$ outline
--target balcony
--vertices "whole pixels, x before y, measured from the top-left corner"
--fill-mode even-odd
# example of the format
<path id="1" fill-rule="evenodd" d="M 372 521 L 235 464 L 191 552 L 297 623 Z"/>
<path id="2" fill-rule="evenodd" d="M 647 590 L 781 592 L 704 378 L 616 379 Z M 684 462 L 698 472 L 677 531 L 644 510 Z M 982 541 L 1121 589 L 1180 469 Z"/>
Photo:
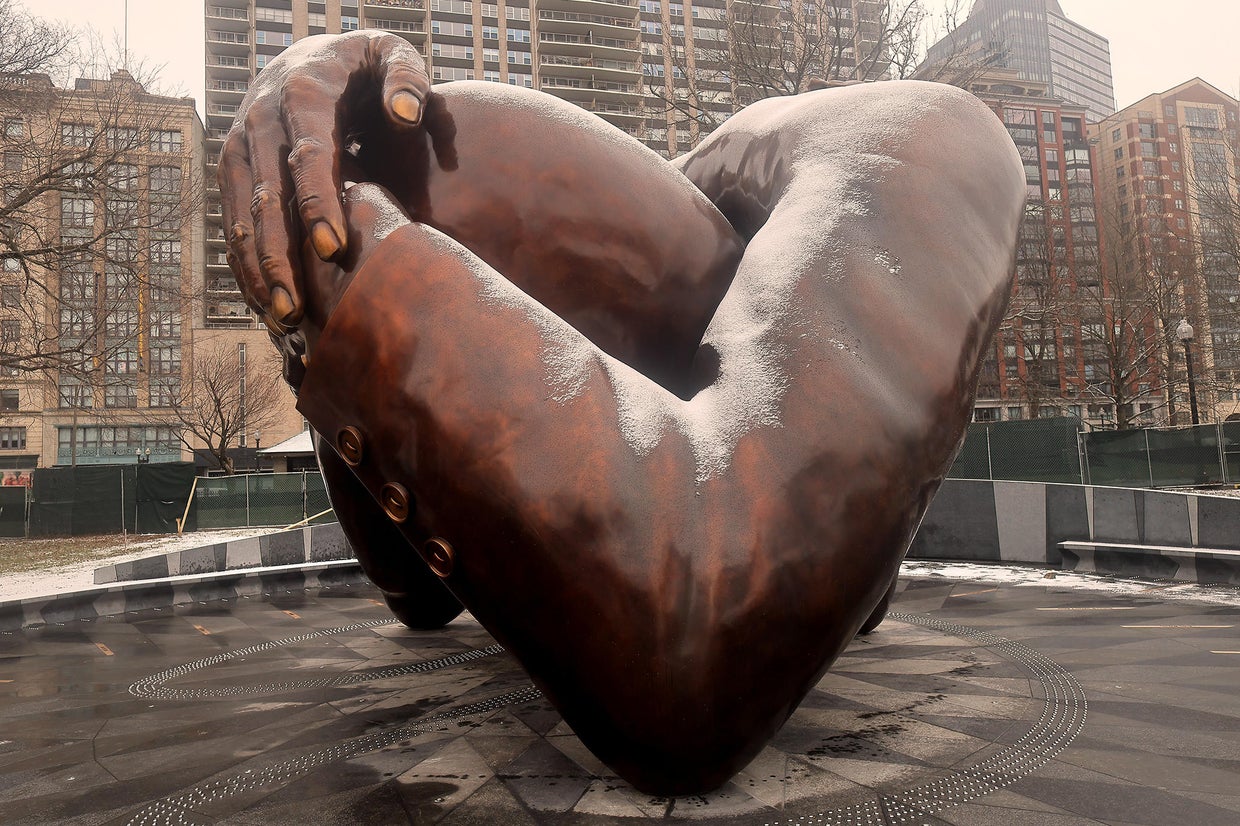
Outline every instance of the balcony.
<path id="1" fill-rule="evenodd" d="M 247 8 L 236 8 L 212 4 L 206 7 L 206 18 L 210 25 L 220 31 L 248 32 L 250 23 Z"/>
<path id="2" fill-rule="evenodd" d="M 638 15 L 634 6 L 632 17 L 621 17 L 612 15 L 573 11 L 539 10 L 538 17 L 540 34 L 544 32 L 555 32 L 595 37 L 609 37 L 619 39 L 625 39 L 636 35 Z M 587 0 L 574 8 L 593 5 Z"/>
<path id="3" fill-rule="evenodd" d="M 541 84 L 542 89 L 566 98 L 577 97 L 571 93 L 578 91 L 586 93 L 592 100 L 599 97 L 624 96 L 634 96 L 640 94 L 636 84 L 604 81 L 592 79 L 585 79 L 543 76 Z"/>
<path id="4" fill-rule="evenodd" d="M 595 36 L 593 32 L 575 33 L 553 32 L 539 31 L 539 42 L 544 51 L 544 56 L 549 53 L 560 54 L 571 54 L 583 56 L 596 56 L 607 53 L 603 50 L 613 49 L 617 51 L 611 53 L 616 57 L 631 57 L 631 54 L 620 54 L 620 52 L 636 52 L 639 48 L 639 41 L 635 39 Z"/>
<path id="5" fill-rule="evenodd" d="M 248 55 L 250 39 L 248 32 L 238 32 L 212 29 L 207 31 L 207 38 L 208 54 Z"/>
<path id="6" fill-rule="evenodd" d="M 544 74 L 549 74 L 584 77 L 613 74 L 634 75 L 641 73 L 637 62 L 601 58 L 590 55 L 586 56 L 545 54 L 540 57 L 540 66 L 557 68 L 544 71 Z"/>

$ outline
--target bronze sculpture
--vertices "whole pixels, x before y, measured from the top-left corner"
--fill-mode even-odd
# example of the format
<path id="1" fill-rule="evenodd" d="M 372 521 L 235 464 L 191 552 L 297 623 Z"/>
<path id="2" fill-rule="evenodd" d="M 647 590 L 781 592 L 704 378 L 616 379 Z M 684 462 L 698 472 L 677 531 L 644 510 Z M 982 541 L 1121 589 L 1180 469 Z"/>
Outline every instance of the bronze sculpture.
<path id="1" fill-rule="evenodd" d="M 718 787 L 755 755 L 860 628 L 881 620 L 901 558 L 962 437 L 984 348 L 1003 312 L 1024 190 L 1021 164 L 1000 123 L 971 95 L 935 84 L 875 84 L 762 101 L 734 116 L 692 153 L 670 164 L 581 110 L 538 93 L 475 82 L 430 87 L 418 54 L 398 37 L 362 33 L 301 41 L 259 75 L 220 161 L 232 263 L 244 291 L 283 348 L 302 412 L 330 446 L 321 452 L 332 495 L 362 561 L 405 621 L 433 627 L 459 610 L 429 569 L 519 661 L 587 746 L 637 788 L 659 794 L 696 793 Z"/>

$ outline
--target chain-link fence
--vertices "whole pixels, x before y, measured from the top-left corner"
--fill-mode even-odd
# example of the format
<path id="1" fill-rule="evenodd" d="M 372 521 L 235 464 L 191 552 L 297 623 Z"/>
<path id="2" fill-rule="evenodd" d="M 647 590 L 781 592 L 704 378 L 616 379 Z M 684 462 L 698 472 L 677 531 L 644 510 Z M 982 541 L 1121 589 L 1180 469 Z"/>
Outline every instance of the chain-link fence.
<path id="1" fill-rule="evenodd" d="M 197 529 L 279 526 L 288 525 L 312 518 L 311 525 L 335 521 L 321 475 L 317 470 L 293 473 L 257 474 L 216 477 L 199 477 L 194 495 L 193 508 Z"/>
<path id="2" fill-rule="evenodd" d="M 1089 484 L 1143 487 L 1176 487 L 1202 485 L 1227 485 L 1240 483 L 1240 422 L 1221 423 L 1175 428 L 1120 431 L 1097 431 L 1081 434 L 1081 451 L 1085 483 Z"/>
<path id="3" fill-rule="evenodd" d="M 1074 483 L 1131 487 L 1178 487 L 1240 484 L 1240 421 L 1174 428 L 1115 430 L 1086 430 L 1082 422 L 1074 417 L 1042 420 L 971 424 L 960 454 L 947 476 L 957 478 Z"/>
<path id="4" fill-rule="evenodd" d="M 1082 474 L 1078 444 L 1081 423 L 1079 419 L 1067 417 L 996 423 L 975 423 L 970 425 L 962 450 L 948 474 L 949 478 L 957 478 L 1074 483 L 1082 483 Z"/>

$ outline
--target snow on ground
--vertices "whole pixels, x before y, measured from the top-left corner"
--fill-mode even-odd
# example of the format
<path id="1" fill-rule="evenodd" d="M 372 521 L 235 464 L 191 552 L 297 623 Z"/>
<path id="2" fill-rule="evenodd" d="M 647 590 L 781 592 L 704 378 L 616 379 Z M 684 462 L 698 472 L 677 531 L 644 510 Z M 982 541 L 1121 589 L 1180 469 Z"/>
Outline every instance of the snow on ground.
<path id="1" fill-rule="evenodd" d="M 1043 587 L 1096 593 L 1100 596 L 1142 596 L 1173 600 L 1191 600 L 1240 608 L 1240 589 L 1223 586 L 1204 587 L 1190 583 L 1153 582 L 1120 579 L 1107 576 L 1013 565 L 921 560 L 904 560 L 901 576 L 980 582 L 1028 587 Z M 279 528 L 242 528 L 227 530 L 193 532 L 180 536 L 166 536 L 123 542 L 97 551 L 97 558 L 55 568 L 10 574 L 0 577 L 0 602 L 69 592 L 94 586 L 93 573 L 98 567 L 187 549 L 276 532 Z"/>
<path id="2" fill-rule="evenodd" d="M 79 590 L 93 586 L 95 569 L 108 565 L 239 539 L 272 533 L 281 529 L 267 527 L 193 532 L 178 536 L 173 535 L 128 540 L 119 539 L 114 546 L 98 549 L 96 558 L 58 567 L 33 571 L 11 573 L 0 577 L 0 602 L 11 600 L 45 596 Z"/>
<path id="3" fill-rule="evenodd" d="M 1103 575 L 1013 565 L 921 560 L 905 560 L 901 568 L 902 577 L 940 577 L 955 581 L 968 581 L 1024 587 L 1039 587 L 1098 593 L 1099 597 L 1114 596 L 1134 597 L 1139 596 L 1171 600 L 1189 600 L 1240 608 L 1240 589 L 1227 586 L 1203 586 L 1188 582 L 1148 581 L 1121 579 Z"/>

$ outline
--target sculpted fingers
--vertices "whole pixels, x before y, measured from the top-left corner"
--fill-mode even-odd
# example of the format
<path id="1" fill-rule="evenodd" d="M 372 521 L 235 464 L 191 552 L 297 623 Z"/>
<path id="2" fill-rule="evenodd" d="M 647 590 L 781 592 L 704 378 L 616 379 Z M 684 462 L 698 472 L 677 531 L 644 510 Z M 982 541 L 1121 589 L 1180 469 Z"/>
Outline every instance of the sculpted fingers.
<path id="1" fill-rule="evenodd" d="M 258 122 L 248 112 L 245 127 L 253 184 L 249 211 L 253 221 L 254 239 L 259 270 L 270 296 L 268 307 L 270 316 L 277 322 L 294 325 L 300 320 L 302 313 L 298 275 L 294 268 L 297 254 L 295 243 L 296 232 L 286 206 L 290 200 L 292 185 L 285 157 L 287 147 L 281 135 L 271 134 L 270 125 Z"/>
<path id="2" fill-rule="evenodd" d="M 224 143 L 218 168 L 218 181 L 221 192 L 221 203 L 228 250 L 227 255 L 228 262 L 248 305 L 262 313 L 270 302 L 270 296 L 260 270 L 254 240 L 253 224 L 248 204 L 253 190 L 253 180 L 245 139 L 234 130 Z"/>
<path id="3" fill-rule="evenodd" d="M 323 93 L 319 83 L 312 77 L 290 78 L 286 86 L 281 110 L 286 132 L 293 148 L 288 157 L 288 164 L 296 194 L 297 209 L 316 255 L 324 261 L 332 260 L 346 249 L 347 235 L 340 203 L 340 155 L 342 149 L 333 136 L 336 101 Z"/>
<path id="4" fill-rule="evenodd" d="M 415 49 L 402 38 L 391 35 L 374 38 L 371 47 L 383 83 L 382 98 L 386 113 L 393 124 L 400 126 L 415 126 L 420 124 L 430 84 L 424 61 Z"/>

